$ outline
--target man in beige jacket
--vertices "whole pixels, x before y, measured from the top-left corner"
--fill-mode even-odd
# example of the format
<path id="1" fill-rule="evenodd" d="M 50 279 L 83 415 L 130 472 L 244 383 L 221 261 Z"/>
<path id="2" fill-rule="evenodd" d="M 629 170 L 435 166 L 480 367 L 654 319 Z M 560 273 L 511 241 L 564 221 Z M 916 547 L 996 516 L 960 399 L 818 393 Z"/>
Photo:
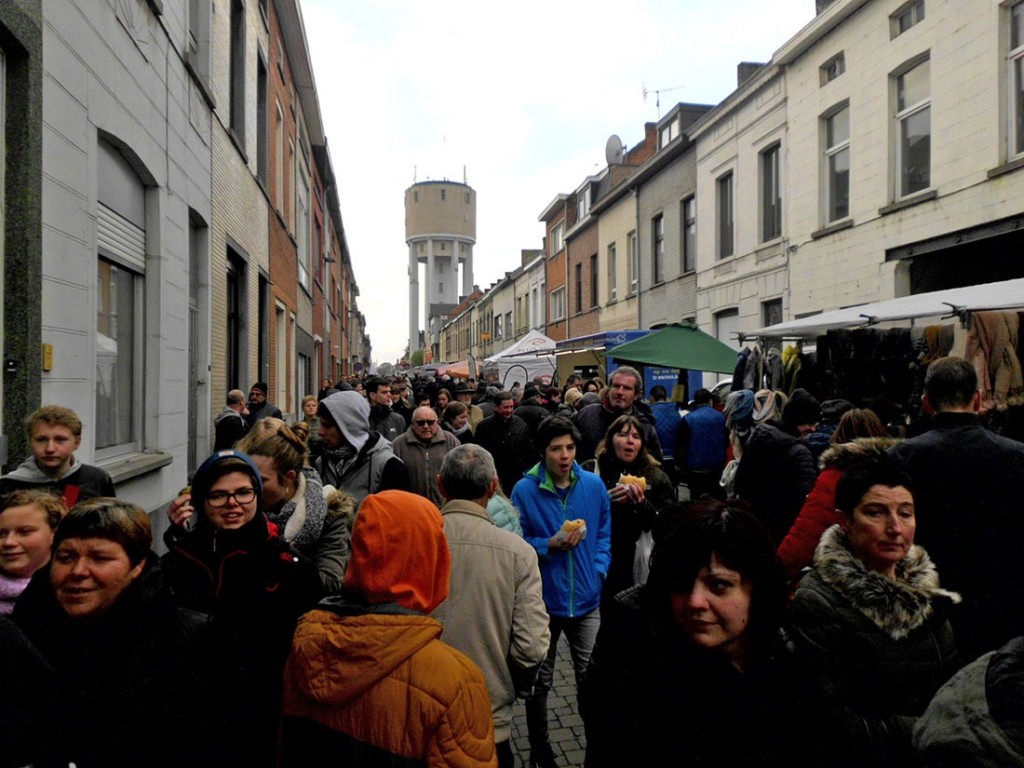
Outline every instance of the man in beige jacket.
<path id="1" fill-rule="evenodd" d="M 499 486 L 492 455 L 478 445 L 468 444 L 451 449 L 444 458 L 438 478 L 439 491 L 446 501 L 441 511 L 452 562 L 448 598 L 431 614 L 444 625 L 442 640 L 466 654 L 483 672 L 492 704 L 499 768 L 512 768 L 515 762 L 510 742 L 512 710 L 516 695 L 528 693 L 550 645 L 549 619 L 542 596 L 542 583 L 535 550 L 520 537 L 493 524 L 485 507 Z"/>

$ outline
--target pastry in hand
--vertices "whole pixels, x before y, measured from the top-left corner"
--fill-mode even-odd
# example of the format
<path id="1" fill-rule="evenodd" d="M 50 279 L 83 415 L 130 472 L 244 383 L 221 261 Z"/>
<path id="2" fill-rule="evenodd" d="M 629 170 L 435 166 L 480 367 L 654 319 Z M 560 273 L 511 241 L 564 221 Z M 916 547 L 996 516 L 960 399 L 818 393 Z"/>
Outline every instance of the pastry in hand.
<path id="1" fill-rule="evenodd" d="M 623 473 L 621 474 L 618 483 L 624 485 L 635 485 L 639 486 L 641 490 L 645 491 L 647 486 L 647 482 L 645 477 L 632 475 Z"/>

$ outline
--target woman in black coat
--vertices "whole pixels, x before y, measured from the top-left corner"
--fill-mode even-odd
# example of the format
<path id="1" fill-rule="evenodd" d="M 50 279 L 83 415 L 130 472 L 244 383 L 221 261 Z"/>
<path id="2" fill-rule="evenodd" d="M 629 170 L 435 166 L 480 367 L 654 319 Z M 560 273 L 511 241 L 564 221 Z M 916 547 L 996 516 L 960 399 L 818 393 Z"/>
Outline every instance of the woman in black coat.
<path id="1" fill-rule="evenodd" d="M 612 515 L 611 566 L 603 587 L 602 603 L 606 603 L 619 592 L 634 585 L 634 562 L 637 543 L 642 532 L 651 530 L 659 511 L 674 501 L 674 489 L 670 480 L 657 461 L 647 451 L 645 425 L 635 416 L 625 415 L 617 418 L 610 426 L 604 438 L 596 449 L 595 467 L 589 461 L 585 466 L 590 469 L 596 469 L 609 493 Z"/>
<path id="2" fill-rule="evenodd" d="M 811 740 L 816 732 L 797 692 L 793 671 L 779 632 L 779 622 L 786 599 L 785 582 L 771 542 L 760 523 L 742 507 L 709 500 L 675 505 L 662 513 L 655 531 L 655 543 L 647 583 L 619 594 L 604 613 L 591 665 L 580 689 L 580 710 L 588 726 L 587 765 L 593 768 L 633 765 L 655 768 L 684 765 L 707 767 L 811 765 L 814 750 Z"/>
<path id="3" fill-rule="evenodd" d="M 175 524 L 164 537 L 169 549 L 162 561 L 167 580 L 179 604 L 211 617 L 210 639 L 204 650 L 204 663 L 210 667 L 214 682 L 208 692 L 214 714 L 210 724 L 218 735 L 211 743 L 207 761 L 224 766 L 274 765 L 274 749 L 283 667 L 299 615 L 314 606 L 323 589 L 314 564 L 283 540 L 263 512 L 261 475 L 249 457 L 237 450 L 213 453 L 196 471 L 186 504 L 179 507 L 196 520 L 194 531 Z"/>
<path id="4" fill-rule="evenodd" d="M 199 765 L 204 746 L 192 722 L 202 710 L 206 684 L 199 667 L 191 662 L 204 638 L 201 618 L 177 609 L 161 583 L 159 562 L 151 550 L 150 520 L 142 508 L 111 498 L 95 498 L 76 505 L 60 523 L 54 535 L 52 562 L 36 573 L 16 604 L 13 619 L 53 670 L 58 696 L 59 718 L 47 726 L 52 744 L 62 755 L 62 766 L 72 762 L 80 768 L 150 765 L 167 766 Z"/>

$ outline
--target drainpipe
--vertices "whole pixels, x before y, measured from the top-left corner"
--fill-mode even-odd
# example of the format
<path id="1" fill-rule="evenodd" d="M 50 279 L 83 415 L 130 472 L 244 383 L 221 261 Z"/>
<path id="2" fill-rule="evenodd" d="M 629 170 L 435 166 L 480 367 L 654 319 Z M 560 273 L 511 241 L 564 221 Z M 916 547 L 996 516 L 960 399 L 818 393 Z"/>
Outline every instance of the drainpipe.
<path id="1" fill-rule="evenodd" d="M 569 286 L 568 242 L 564 234 L 568 229 L 567 211 L 568 209 L 568 198 L 563 204 L 563 246 L 565 265 L 564 307 L 566 328 L 566 339 L 571 338 L 570 331 L 570 313 L 568 309 L 569 301 L 569 294 L 568 290 Z"/>
<path id="2" fill-rule="evenodd" d="M 641 283 L 640 276 L 641 272 L 640 265 L 641 261 L 640 252 L 640 244 L 641 240 L 639 227 L 640 223 L 639 194 L 639 187 L 634 187 L 633 191 L 635 202 L 635 215 L 637 239 L 636 257 L 637 263 L 637 272 L 636 276 L 637 282 L 637 312 L 638 316 L 637 320 L 638 330 L 641 329 L 642 324 L 641 299 Z"/>

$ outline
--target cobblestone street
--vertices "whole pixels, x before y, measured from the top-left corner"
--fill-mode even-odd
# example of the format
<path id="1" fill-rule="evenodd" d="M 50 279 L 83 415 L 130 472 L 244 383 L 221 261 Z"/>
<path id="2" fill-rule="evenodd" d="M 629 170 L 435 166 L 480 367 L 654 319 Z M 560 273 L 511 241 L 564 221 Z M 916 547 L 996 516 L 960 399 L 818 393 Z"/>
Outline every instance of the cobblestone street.
<path id="1" fill-rule="evenodd" d="M 560 639 L 552 689 L 548 698 L 550 740 L 559 765 L 564 767 L 583 766 L 585 754 L 585 742 L 583 724 L 578 712 L 575 683 L 567 641 L 563 635 Z M 516 768 L 528 768 L 529 747 L 524 704 L 522 700 L 517 700 L 514 711 L 511 741 L 516 757 Z"/>

